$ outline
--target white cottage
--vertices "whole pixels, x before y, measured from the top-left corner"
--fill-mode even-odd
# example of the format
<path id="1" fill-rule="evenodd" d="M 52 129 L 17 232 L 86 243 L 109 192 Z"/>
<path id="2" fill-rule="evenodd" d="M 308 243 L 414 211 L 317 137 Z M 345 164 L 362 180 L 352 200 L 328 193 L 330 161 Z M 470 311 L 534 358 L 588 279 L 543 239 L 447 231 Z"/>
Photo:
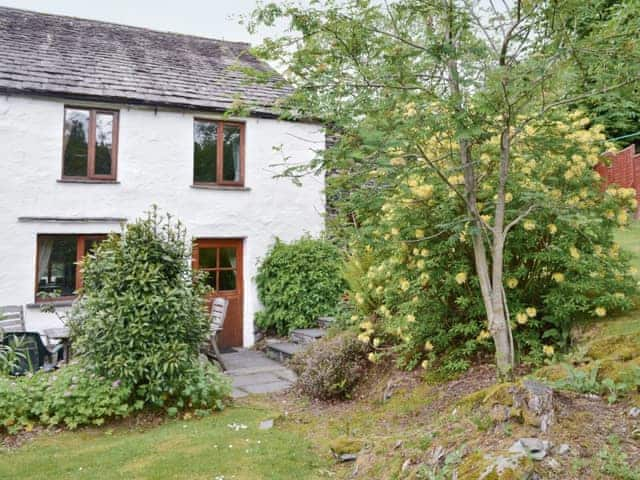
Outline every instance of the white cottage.
<path id="1" fill-rule="evenodd" d="M 137 218 L 153 204 L 181 219 L 195 240 L 194 265 L 209 271 L 219 293 L 231 300 L 223 341 L 228 346 L 251 346 L 254 341 L 254 313 L 260 308 L 253 279 L 259 258 L 264 256 L 276 236 L 289 241 L 306 232 L 317 234 L 323 229 L 324 178 L 316 175 L 304 179 L 301 188 L 286 179 L 273 178 L 284 156 L 296 163 L 307 163 L 324 144 L 324 133 L 317 123 L 279 121 L 272 110 L 275 102 L 289 92 L 276 73 L 247 53 L 248 45 L 100 22 L 0 7 L 0 155 L 2 178 L 0 185 L 0 305 L 26 305 L 26 328 L 33 332 L 58 325 L 55 315 L 41 313 L 39 292 L 60 291 L 59 307 L 69 306 L 83 280 L 76 262 L 109 232 L 120 230 L 120 223 Z M 248 86 L 235 65 L 273 72 L 273 82 L 267 85 Z M 238 97 L 251 106 L 250 116 L 228 119 L 222 115 Z"/>

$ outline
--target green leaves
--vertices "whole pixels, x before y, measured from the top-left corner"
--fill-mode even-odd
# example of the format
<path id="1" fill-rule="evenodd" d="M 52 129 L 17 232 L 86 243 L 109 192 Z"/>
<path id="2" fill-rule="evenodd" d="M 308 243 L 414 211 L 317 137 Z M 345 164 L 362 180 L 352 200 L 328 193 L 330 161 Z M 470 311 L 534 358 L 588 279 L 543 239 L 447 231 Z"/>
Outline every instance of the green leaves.
<path id="1" fill-rule="evenodd" d="M 289 244 L 277 240 L 260 265 L 256 277 L 259 298 L 264 308 L 256 316 L 256 325 L 265 330 L 273 330 L 282 335 L 287 335 L 291 329 L 315 326 L 317 317 L 333 314 L 345 287 L 341 275 L 341 260 L 339 251 L 327 241 L 304 237 Z"/>

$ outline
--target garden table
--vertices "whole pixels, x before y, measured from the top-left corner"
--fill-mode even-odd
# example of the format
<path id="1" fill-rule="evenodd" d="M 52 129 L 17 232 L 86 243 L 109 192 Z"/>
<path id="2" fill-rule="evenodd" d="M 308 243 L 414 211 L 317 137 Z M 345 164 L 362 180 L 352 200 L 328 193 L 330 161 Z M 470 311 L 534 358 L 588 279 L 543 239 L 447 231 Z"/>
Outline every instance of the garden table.
<path id="1" fill-rule="evenodd" d="M 70 329 L 67 327 L 61 327 L 57 328 L 44 329 L 44 333 L 49 339 L 58 340 L 63 346 L 63 350 L 64 360 L 67 364 L 70 359 Z"/>

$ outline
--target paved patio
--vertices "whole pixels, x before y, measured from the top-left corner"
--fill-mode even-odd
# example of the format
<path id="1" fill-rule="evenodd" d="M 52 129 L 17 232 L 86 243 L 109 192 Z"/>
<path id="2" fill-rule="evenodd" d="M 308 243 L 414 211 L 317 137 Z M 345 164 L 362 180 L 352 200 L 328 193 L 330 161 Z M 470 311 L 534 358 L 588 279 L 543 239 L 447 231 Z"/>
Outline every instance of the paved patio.
<path id="1" fill-rule="evenodd" d="M 261 352 L 243 349 L 239 349 L 235 352 L 223 354 L 222 358 L 227 368 L 226 374 L 232 378 L 233 385 L 232 398 L 240 398 L 252 394 L 258 394 L 271 393 L 285 390 L 290 387 L 297 377 L 292 371 L 281 364 L 268 358 Z"/>

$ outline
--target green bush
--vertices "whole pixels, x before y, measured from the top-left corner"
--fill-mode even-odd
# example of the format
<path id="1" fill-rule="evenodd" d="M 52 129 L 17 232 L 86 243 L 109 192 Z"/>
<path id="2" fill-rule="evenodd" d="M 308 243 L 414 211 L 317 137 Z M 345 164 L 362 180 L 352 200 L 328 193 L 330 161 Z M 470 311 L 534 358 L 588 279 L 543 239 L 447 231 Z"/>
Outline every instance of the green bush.
<path id="1" fill-rule="evenodd" d="M 293 329 L 313 326 L 318 316 L 329 315 L 334 313 L 341 295 L 344 291 L 344 285 L 341 275 L 341 259 L 338 249 L 327 241 L 304 237 L 289 244 L 277 240 L 259 267 L 256 279 L 259 297 L 264 309 L 256 314 L 256 323 L 262 329 L 275 331 L 279 334 L 287 334 Z"/>
<path id="2" fill-rule="evenodd" d="M 54 372 L 41 372 L 21 377 L 0 376 L 0 432 L 5 431 L 11 434 L 30 429 L 36 425 L 51 426 L 63 426 L 72 430 L 83 425 L 101 425 L 107 420 L 126 417 L 145 407 L 144 400 L 135 398 L 133 387 L 125 382 L 110 380 L 95 373 L 94 370 L 81 361 L 64 367 Z M 222 401 L 229 393 L 228 383 L 213 365 L 198 365 L 185 373 L 185 389 L 181 391 L 173 406 L 168 409 L 169 414 L 183 407 L 195 410 L 204 410 L 212 408 L 222 409 Z"/>
<path id="3" fill-rule="evenodd" d="M 358 340 L 355 334 L 351 332 L 344 332 L 332 338 L 326 338 L 313 343 L 306 351 L 295 355 L 289 364 L 298 376 L 297 385 L 301 392 L 313 398 L 325 400 L 336 398 L 348 398 L 351 392 L 362 377 L 368 365 L 366 357 L 368 349 L 364 343 Z"/>
<path id="4" fill-rule="evenodd" d="M 29 429 L 37 423 L 47 426 L 63 425 L 73 429 L 80 425 L 91 424 L 100 425 L 107 419 L 127 416 L 134 410 L 142 408 L 142 402 L 130 404 L 132 388 L 120 382 L 113 382 L 99 376 L 80 364 L 72 364 L 53 373 L 39 372 L 28 376 L 16 378 L 0 377 L 0 425 L 10 433 L 15 433 L 24 429 Z"/>
<path id="5" fill-rule="evenodd" d="M 207 388 L 195 385 L 211 373 L 204 372 L 198 362 L 199 348 L 209 328 L 209 321 L 203 301 L 208 290 L 201 275 L 190 268 L 191 244 L 186 238 L 185 230 L 179 222 L 173 222 L 170 216 L 161 217 L 155 208 L 146 217 L 124 227 L 121 235 L 112 235 L 83 261 L 84 284 L 81 299 L 70 316 L 75 347 L 100 376 L 131 386 L 135 398 L 153 406 L 185 407 L 185 391 L 199 395 Z M 221 392 L 209 392 L 216 394 L 206 400 L 212 405 L 219 401 Z"/>

